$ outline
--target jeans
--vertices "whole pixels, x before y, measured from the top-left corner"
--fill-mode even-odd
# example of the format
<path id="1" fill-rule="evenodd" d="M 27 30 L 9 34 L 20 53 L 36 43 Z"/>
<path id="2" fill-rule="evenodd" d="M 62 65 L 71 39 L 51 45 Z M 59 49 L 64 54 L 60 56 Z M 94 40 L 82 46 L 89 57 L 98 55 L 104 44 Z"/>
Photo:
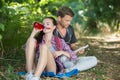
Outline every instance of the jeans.
<path id="1" fill-rule="evenodd" d="M 66 68 L 66 72 L 68 72 L 74 69 L 79 69 L 77 70 L 81 71 L 87 70 L 97 65 L 97 58 L 94 56 L 90 56 L 78 57 L 77 60 L 73 61 L 69 60 L 66 56 L 61 56 L 61 58 L 60 58 L 63 63 L 64 67 Z"/>

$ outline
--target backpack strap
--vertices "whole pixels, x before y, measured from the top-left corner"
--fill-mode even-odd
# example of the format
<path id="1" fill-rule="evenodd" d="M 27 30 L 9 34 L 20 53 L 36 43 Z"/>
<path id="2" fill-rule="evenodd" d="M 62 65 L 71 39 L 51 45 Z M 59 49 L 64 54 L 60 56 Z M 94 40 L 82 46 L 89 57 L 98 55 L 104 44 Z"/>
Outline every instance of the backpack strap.
<path id="1" fill-rule="evenodd" d="M 62 45 L 61 41 L 59 37 L 55 36 L 56 46 L 57 44 L 57 49 L 60 50 L 62 49 Z"/>

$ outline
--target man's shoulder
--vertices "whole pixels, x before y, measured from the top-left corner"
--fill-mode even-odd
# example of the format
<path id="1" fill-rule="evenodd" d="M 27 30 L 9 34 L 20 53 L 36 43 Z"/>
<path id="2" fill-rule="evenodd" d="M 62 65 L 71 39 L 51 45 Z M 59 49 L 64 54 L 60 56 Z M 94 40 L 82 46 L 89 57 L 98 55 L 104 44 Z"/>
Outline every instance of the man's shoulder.
<path id="1" fill-rule="evenodd" d="M 73 28 L 72 24 L 71 26 L 70 24 L 68 28 Z"/>
<path id="2" fill-rule="evenodd" d="M 71 32 L 75 31 L 74 30 L 72 26 L 70 25 L 69 24 L 68 30 Z"/>

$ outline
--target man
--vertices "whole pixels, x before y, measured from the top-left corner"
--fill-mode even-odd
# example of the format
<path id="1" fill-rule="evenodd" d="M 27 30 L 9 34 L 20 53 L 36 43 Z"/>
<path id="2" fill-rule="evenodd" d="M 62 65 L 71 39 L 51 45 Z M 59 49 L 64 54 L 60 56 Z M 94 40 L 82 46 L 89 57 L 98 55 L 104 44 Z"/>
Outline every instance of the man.
<path id="1" fill-rule="evenodd" d="M 73 52 L 77 53 L 82 54 L 84 53 L 84 49 L 88 47 L 88 45 L 81 47 L 79 49 L 75 50 L 76 49 L 77 45 L 76 46 L 76 41 L 77 41 L 75 36 L 74 31 L 71 25 L 70 24 L 72 20 L 73 16 L 74 18 L 74 14 L 73 12 L 70 8 L 66 7 L 63 7 L 58 10 L 57 18 L 58 16 L 57 26 L 55 30 L 54 31 L 54 35 L 59 37 L 65 40 L 65 41 L 71 48 L 71 49 L 76 51 Z M 79 69 L 77 70 L 82 71 L 87 70 L 95 66 L 96 64 L 97 66 L 97 58 L 94 56 L 89 56 L 81 57 L 81 56 L 77 58 L 77 61 L 76 59 L 75 63 L 71 61 L 67 60 L 66 56 L 61 56 L 60 59 L 64 65 L 65 69 L 66 67 L 66 72 L 68 72 L 74 69 Z"/>
<path id="2" fill-rule="evenodd" d="M 61 7 L 58 11 L 57 15 L 58 19 L 58 22 L 57 27 L 54 32 L 54 36 L 55 35 L 65 40 L 65 41 L 69 46 L 70 44 L 70 46 L 73 51 L 76 47 L 76 43 L 75 45 L 76 39 L 73 28 L 72 27 L 70 24 L 72 20 L 72 19 L 74 16 L 74 14 L 72 10 L 68 7 Z"/>

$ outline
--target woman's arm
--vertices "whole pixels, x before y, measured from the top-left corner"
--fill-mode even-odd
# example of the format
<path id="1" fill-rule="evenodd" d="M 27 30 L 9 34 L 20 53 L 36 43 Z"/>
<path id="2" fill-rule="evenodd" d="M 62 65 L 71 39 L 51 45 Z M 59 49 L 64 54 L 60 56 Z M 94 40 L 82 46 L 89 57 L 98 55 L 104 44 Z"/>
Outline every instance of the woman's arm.
<path id="1" fill-rule="evenodd" d="M 41 31 L 41 30 L 33 28 L 32 32 L 29 38 L 34 38 L 34 37 L 37 33 Z"/>
<path id="2" fill-rule="evenodd" d="M 66 44 L 64 40 L 61 39 L 62 44 L 63 48 L 63 51 L 67 52 L 68 54 L 69 52 L 70 58 L 75 60 L 77 57 L 78 56 L 74 53 L 75 52 L 71 50 L 70 46 Z"/>
<path id="3" fill-rule="evenodd" d="M 68 52 L 64 51 L 55 51 L 53 54 L 53 55 L 56 59 L 58 56 L 64 55 L 69 58 L 70 58 L 70 54 Z"/>

